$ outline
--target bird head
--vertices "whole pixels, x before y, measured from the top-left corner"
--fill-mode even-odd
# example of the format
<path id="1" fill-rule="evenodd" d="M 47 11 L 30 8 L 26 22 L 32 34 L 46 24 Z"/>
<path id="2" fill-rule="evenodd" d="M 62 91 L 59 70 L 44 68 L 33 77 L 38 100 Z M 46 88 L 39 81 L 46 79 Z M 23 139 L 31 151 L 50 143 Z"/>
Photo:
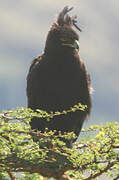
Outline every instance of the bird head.
<path id="1" fill-rule="evenodd" d="M 60 50 L 65 47 L 66 48 L 74 49 L 78 49 L 79 51 L 79 36 L 77 32 L 73 29 L 74 25 L 81 33 L 81 29 L 76 25 L 77 21 L 76 20 L 77 16 L 74 16 L 70 17 L 67 13 L 73 9 L 73 7 L 70 8 L 69 9 L 67 5 L 59 14 L 56 20 L 51 27 L 50 32 L 49 30 L 46 42 L 45 51 L 52 51 Z"/>

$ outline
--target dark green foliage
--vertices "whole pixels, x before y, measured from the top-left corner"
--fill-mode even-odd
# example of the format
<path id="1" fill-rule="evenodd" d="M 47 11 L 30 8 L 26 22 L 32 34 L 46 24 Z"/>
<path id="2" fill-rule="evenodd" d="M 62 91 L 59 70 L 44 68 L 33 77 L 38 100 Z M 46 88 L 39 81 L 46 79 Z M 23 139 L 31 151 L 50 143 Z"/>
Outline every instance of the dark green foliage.
<path id="1" fill-rule="evenodd" d="M 14 172 L 22 172 L 22 177 L 17 178 L 21 180 L 26 180 L 30 179 L 35 180 L 39 180 L 41 175 L 47 179 L 49 177 L 53 177 L 56 179 L 78 179 L 82 179 L 86 180 L 100 178 L 101 175 L 105 174 L 116 179 L 119 175 L 119 122 L 110 123 L 105 126 L 93 126 L 81 131 L 93 131 L 97 132 L 97 135 L 93 137 L 88 136 L 76 143 L 75 142 L 74 148 L 70 149 L 66 147 L 65 143 L 60 140 L 61 134 L 55 135 L 55 131 L 49 131 L 46 128 L 46 132 L 42 133 L 39 131 L 33 131 L 29 125 L 30 119 L 34 116 L 44 116 L 48 118 L 52 121 L 52 116 L 59 115 L 62 113 L 68 113 L 67 111 L 59 112 L 49 114 L 45 112 L 38 111 L 38 113 L 26 108 L 19 108 L 19 109 L 6 112 L 0 115 L 0 154 L 0 180 L 6 180 L 8 176 L 15 180 Z M 72 133 L 68 133 L 63 135 L 66 139 L 75 138 L 75 135 Z M 79 106 L 75 106 L 68 111 L 74 111 L 78 110 Z M 83 110 L 87 107 L 79 105 Z"/>

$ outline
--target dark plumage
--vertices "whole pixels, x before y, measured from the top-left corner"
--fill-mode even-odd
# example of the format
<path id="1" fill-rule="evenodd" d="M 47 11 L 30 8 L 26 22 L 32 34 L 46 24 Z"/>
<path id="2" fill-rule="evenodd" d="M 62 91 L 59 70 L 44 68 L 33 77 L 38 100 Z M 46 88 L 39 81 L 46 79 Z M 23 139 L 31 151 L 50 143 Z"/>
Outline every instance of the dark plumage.
<path id="1" fill-rule="evenodd" d="M 31 127 L 34 129 L 38 129 L 43 132 L 46 127 L 51 130 L 57 130 L 63 133 L 72 131 L 78 136 L 81 130 L 83 123 L 86 118 L 90 113 L 91 108 L 90 85 L 90 79 L 84 64 L 80 59 L 78 51 L 79 46 L 78 45 L 79 36 L 78 35 L 73 28 L 74 25 L 80 32 L 82 30 L 76 26 L 76 17 L 71 17 L 67 14 L 72 8 L 65 7 L 59 15 L 56 22 L 52 26 L 48 34 L 44 51 L 44 53 L 33 60 L 32 64 L 31 64 L 27 79 L 27 87 L 28 107 L 34 110 L 39 109 L 49 112 L 53 111 L 53 112 L 66 110 L 80 102 L 81 103 L 88 106 L 87 110 L 85 112 L 79 111 L 73 112 L 66 115 L 56 116 L 49 122 L 48 122 L 43 119 L 34 118 L 31 122 Z"/>

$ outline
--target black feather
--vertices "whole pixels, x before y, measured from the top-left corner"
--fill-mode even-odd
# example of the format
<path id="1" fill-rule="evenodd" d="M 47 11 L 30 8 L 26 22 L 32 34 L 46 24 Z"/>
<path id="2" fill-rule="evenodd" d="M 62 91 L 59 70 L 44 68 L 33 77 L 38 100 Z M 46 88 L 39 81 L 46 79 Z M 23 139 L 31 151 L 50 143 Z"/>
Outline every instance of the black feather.
<path id="1" fill-rule="evenodd" d="M 88 106 L 87 110 L 85 112 L 81 111 L 73 112 L 68 114 L 55 117 L 49 122 L 45 121 L 44 119 L 36 118 L 32 119 L 31 124 L 32 129 L 40 129 L 43 133 L 46 127 L 50 130 L 54 130 L 61 131 L 62 133 L 66 132 L 70 132 L 72 131 L 78 136 L 81 130 L 83 123 L 86 118 L 90 113 L 91 109 L 90 84 L 90 79 L 87 71 L 84 64 L 80 59 L 78 51 L 73 46 L 74 41 L 79 39 L 78 34 L 74 31 L 72 27 L 75 24 L 74 19 L 76 18 L 70 18 L 67 14 L 66 18 L 65 16 L 68 12 L 72 10 L 72 8 L 68 8 L 67 5 L 59 15 L 56 23 L 54 23 L 49 32 L 47 38 L 44 53 L 33 61 L 30 68 L 27 79 L 27 87 L 28 107 L 34 110 L 39 109 L 49 112 L 53 111 L 53 112 L 66 110 L 80 102 L 81 103 Z M 67 46 L 63 46 L 62 41 L 62 37 L 66 42 Z M 72 47 L 67 45 L 72 43 Z"/>

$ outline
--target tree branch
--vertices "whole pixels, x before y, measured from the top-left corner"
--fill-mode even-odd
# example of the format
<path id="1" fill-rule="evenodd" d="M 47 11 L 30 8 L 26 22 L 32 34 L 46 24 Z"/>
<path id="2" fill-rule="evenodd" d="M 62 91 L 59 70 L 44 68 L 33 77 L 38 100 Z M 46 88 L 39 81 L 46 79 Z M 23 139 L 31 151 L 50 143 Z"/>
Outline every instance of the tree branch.
<path id="1" fill-rule="evenodd" d="M 111 162 L 113 163 L 109 163 L 103 170 L 99 170 L 101 171 L 97 173 L 88 177 L 89 178 L 82 179 L 85 180 L 91 180 L 100 176 L 104 173 L 108 171 L 110 168 L 114 166 L 114 162 Z"/>

